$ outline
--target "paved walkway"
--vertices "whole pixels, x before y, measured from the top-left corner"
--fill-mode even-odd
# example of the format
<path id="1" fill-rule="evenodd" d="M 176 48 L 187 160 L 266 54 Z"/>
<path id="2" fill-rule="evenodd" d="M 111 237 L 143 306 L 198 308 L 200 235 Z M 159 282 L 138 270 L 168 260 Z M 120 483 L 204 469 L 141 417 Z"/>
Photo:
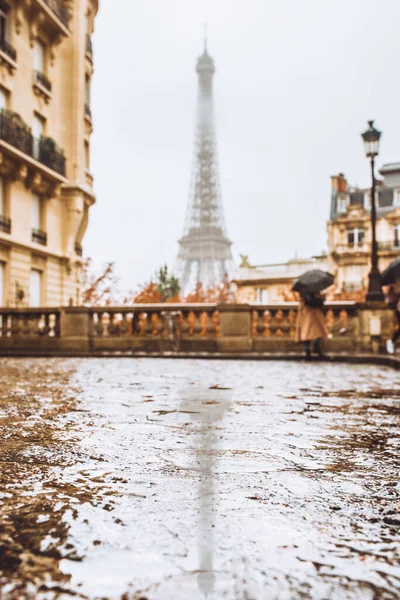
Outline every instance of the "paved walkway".
<path id="1" fill-rule="evenodd" d="M 326 363 L 120 359 L 0 359 L 3 384 L 0 403 L 0 425 L 3 433 L 0 448 L 0 583 L 2 600 L 60 598 L 178 600 L 197 600 L 207 596 L 210 600 L 389 599 L 400 598 L 400 486 L 398 480 L 400 394 L 397 371 L 385 367 Z"/>

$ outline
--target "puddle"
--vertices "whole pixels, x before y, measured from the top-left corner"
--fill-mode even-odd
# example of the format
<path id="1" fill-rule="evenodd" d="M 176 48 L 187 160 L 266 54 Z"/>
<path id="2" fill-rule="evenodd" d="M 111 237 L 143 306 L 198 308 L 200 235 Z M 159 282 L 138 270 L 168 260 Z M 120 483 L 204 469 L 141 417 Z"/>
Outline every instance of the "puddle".
<path id="1" fill-rule="evenodd" d="M 174 600 L 178 598 L 219 600 L 388 599 L 400 598 L 400 486 L 397 480 L 400 466 L 400 396 L 397 373 L 384 368 L 334 364 L 320 365 L 227 361 L 115 359 L 0 359 L 3 386 L 0 398 L 0 424 L 2 432 L 0 448 L 0 596 L 2 600 L 43 600 L 71 598 L 123 600 Z"/>

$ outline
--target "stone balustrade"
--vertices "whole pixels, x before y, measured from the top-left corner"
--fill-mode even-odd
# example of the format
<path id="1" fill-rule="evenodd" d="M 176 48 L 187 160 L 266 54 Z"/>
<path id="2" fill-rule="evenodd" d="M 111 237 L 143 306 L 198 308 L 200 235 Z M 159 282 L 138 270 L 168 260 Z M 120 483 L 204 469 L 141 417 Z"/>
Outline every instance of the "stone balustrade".
<path id="1" fill-rule="evenodd" d="M 4 355 L 9 353 L 14 349 L 38 352 L 44 349 L 52 349 L 56 352 L 59 347 L 60 337 L 60 323 L 61 311 L 58 309 L 10 309 L 0 308 L 0 353 Z"/>
<path id="2" fill-rule="evenodd" d="M 21 353 L 39 353 L 86 355 L 107 353 L 111 354 L 162 353 L 230 354 L 291 353 L 302 352 L 302 346 L 294 343 L 297 303 L 262 304 L 148 304 L 118 307 L 68 307 L 52 309 L 30 308 L 0 308 L 0 354 Z M 384 349 L 385 340 L 391 335 L 393 327 L 393 313 L 384 305 L 357 304 L 353 302 L 332 302 L 325 305 L 324 309 L 329 335 L 326 345 L 327 352 L 376 352 Z"/>
<path id="3" fill-rule="evenodd" d="M 90 334 L 93 348 L 105 350 L 112 349 L 117 346 L 127 349 L 135 349 L 159 351 L 196 349 L 202 351 L 216 351 L 216 342 L 220 329 L 220 317 L 216 304 L 186 305 L 161 305 L 137 305 L 133 307 L 90 309 Z"/>

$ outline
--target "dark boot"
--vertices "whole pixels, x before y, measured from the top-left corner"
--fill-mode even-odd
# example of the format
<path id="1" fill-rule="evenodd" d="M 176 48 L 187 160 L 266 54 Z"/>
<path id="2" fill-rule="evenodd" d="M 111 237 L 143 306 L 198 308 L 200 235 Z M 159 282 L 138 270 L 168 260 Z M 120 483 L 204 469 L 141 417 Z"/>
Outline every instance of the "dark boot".
<path id="1" fill-rule="evenodd" d="M 309 340 L 308 342 L 304 342 L 305 352 L 305 360 L 308 361 L 312 360 L 311 346 L 311 342 Z"/>

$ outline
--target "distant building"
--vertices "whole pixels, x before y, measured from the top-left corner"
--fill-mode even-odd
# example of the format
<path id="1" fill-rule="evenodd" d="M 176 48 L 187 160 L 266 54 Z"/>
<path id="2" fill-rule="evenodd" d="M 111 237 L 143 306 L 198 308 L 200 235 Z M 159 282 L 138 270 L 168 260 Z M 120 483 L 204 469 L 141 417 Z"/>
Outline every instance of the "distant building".
<path id="1" fill-rule="evenodd" d="M 291 288 L 295 279 L 307 270 L 316 269 L 328 270 L 328 257 L 324 255 L 312 257 L 303 259 L 293 259 L 285 263 L 281 263 L 252 266 L 248 263 L 247 257 L 242 257 L 242 263 L 234 281 L 237 287 L 237 300 L 240 302 L 258 302 L 262 304 L 289 301 L 294 299 Z"/>
<path id="2" fill-rule="evenodd" d="M 368 274 L 370 270 L 371 242 L 372 237 L 370 220 L 371 198 L 370 188 L 359 188 L 350 186 L 342 173 L 332 177 L 332 191 L 330 219 L 327 226 L 328 232 L 328 242 L 329 264 L 330 269 L 336 276 L 336 291 L 343 296 L 365 290 L 368 285 Z M 400 255 L 400 163 L 385 164 L 380 171 L 383 180 L 377 180 L 376 193 L 377 219 L 377 232 L 379 267 L 381 271 L 395 258 Z"/>
<path id="3" fill-rule="evenodd" d="M 330 218 L 327 224 L 328 236 L 328 254 L 302 259 L 294 259 L 285 263 L 251 266 L 246 256 L 242 256 L 243 261 L 234 279 L 237 286 L 237 301 L 269 303 L 292 300 L 291 287 L 295 278 L 310 269 L 328 270 L 335 275 L 335 286 L 330 293 L 330 298 L 340 300 L 363 300 L 368 286 L 368 276 L 370 269 L 371 243 L 371 229 L 370 218 L 371 196 L 370 188 L 351 187 L 342 173 L 332 177 L 332 188 Z M 385 164 L 380 171 L 384 180 L 378 180 L 376 188 L 377 222 L 377 232 L 379 267 L 381 271 L 400 254 L 400 163 Z"/>
<path id="4" fill-rule="evenodd" d="M 89 219 L 89 209 L 94 203 L 93 180 L 90 170 L 90 140 L 92 129 L 90 101 L 90 84 L 93 71 L 93 59 L 91 38 L 99 0 L 6 0 L 0 2 L 0 300 L 0 306 L 56 306 L 79 303 L 82 262 L 82 243 Z"/>

